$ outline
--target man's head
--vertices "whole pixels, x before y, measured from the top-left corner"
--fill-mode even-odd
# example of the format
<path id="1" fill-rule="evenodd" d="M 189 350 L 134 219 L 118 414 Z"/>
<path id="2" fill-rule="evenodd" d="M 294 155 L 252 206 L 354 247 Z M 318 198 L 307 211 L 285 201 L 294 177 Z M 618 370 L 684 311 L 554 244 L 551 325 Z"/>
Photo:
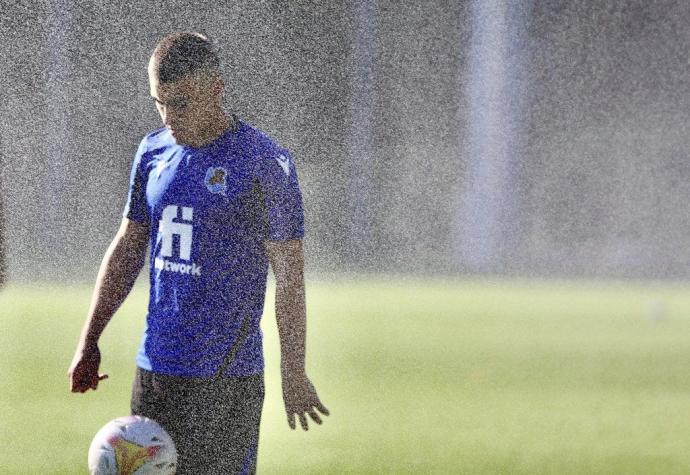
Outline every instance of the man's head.
<path id="1" fill-rule="evenodd" d="M 177 143 L 195 146 L 202 145 L 218 135 L 224 124 L 227 125 L 222 108 L 222 98 L 224 86 L 219 69 L 219 59 L 210 41 L 199 33 L 184 32 L 170 35 L 162 39 L 155 48 L 149 62 L 148 71 L 151 95 L 155 102 L 165 126 L 170 129 Z"/>

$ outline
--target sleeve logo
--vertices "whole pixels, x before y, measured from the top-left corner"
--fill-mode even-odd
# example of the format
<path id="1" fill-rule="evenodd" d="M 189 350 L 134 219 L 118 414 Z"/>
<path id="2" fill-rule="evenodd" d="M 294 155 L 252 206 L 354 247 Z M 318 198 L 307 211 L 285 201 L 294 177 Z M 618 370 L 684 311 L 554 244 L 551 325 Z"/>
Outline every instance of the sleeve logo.
<path id="1" fill-rule="evenodd" d="M 205 183 L 208 190 L 212 193 L 226 194 L 227 186 L 226 180 L 227 174 L 227 170 L 222 167 L 210 167 L 207 171 L 205 177 Z"/>
<path id="2" fill-rule="evenodd" d="M 283 170 L 288 177 L 290 174 L 290 163 L 289 158 L 282 154 L 281 154 L 276 157 L 276 160 Z"/>

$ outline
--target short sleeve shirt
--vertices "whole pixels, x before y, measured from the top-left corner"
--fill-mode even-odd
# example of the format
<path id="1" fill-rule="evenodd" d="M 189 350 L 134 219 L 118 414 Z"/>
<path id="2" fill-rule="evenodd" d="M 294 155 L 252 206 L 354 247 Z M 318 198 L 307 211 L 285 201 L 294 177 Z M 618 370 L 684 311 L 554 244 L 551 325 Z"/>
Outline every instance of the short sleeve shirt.
<path id="1" fill-rule="evenodd" d="M 262 132 L 240 120 L 238 126 L 227 131 L 211 143 L 199 148 L 179 145 L 165 128 L 146 135 L 140 144 L 132 167 L 128 199 L 124 212 L 125 218 L 149 225 L 150 263 L 150 297 L 145 329 L 136 361 L 141 368 L 166 374 L 193 377 L 208 377 L 216 374 L 234 342 L 245 319 L 249 319 L 249 335 L 224 373 L 229 376 L 247 376 L 263 370 L 262 336 L 259 326 L 265 296 L 268 262 L 263 245 L 264 241 L 301 239 L 304 234 L 303 204 L 295 166 L 290 154 Z"/>

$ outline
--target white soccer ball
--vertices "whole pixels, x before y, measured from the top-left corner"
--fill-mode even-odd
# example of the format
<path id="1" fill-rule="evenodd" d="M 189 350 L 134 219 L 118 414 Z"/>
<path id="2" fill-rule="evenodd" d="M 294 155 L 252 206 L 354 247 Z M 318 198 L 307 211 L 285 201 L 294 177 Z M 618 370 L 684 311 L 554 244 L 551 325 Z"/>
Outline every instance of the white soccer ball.
<path id="1" fill-rule="evenodd" d="M 177 454 L 173 440 L 161 426 L 153 420 L 142 416 L 127 416 L 112 420 L 99 430 L 91 443 L 88 455 L 88 465 L 91 475 L 172 475 L 176 472 Z"/>

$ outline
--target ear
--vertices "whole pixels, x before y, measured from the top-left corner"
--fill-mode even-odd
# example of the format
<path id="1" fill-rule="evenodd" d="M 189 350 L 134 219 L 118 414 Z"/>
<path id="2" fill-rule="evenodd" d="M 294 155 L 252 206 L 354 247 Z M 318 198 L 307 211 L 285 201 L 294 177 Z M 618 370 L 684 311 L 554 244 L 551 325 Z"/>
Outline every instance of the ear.
<path id="1" fill-rule="evenodd" d="M 218 96 L 222 96 L 223 95 L 225 90 L 225 86 L 224 82 L 220 77 L 216 77 L 213 82 L 212 86 L 212 90 L 214 94 Z"/>

